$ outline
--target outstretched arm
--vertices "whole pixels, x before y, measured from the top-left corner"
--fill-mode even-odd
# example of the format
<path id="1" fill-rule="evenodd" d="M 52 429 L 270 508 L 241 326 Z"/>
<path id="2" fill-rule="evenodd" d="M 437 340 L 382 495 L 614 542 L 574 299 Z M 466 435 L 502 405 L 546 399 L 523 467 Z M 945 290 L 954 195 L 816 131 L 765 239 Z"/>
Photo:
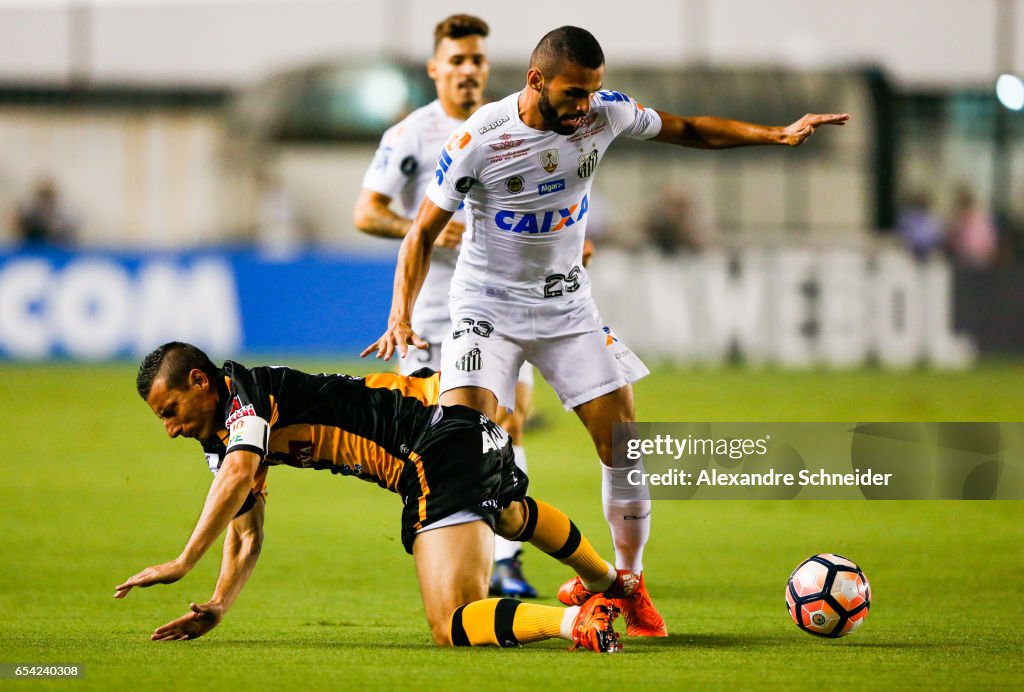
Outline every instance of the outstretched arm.
<path id="1" fill-rule="evenodd" d="M 693 148 L 716 149 L 765 144 L 783 144 L 796 147 L 801 144 L 821 125 L 843 125 L 849 120 L 849 114 L 808 114 L 788 126 L 767 126 L 711 116 L 684 117 L 657 111 L 662 120 L 662 130 L 652 140 Z"/>
<path id="2" fill-rule="evenodd" d="M 187 574 L 227 526 L 241 508 L 253 485 L 256 470 L 261 458 L 253 452 L 238 450 L 227 454 L 210 488 L 202 513 L 188 542 L 180 555 L 172 561 L 147 568 L 116 587 L 115 598 L 124 598 L 134 586 L 147 587 L 156 584 L 173 583 Z"/>
<path id="3" fill-rule="evenodd" d="M 220 572 L 214 592 L 210 600 L 202 604 L 190 603 L 190 612 L 158 628 L 150 638 L 155 641 L 195 639 L 208 632 L 219 624 L 247 582 L 256 565 L 262 547 L 265 502 L 262 496 L 258 496 L 255 503 L 249 511 L 233 520 L 229 526 L 225 538 Z"/>
<path id="4" fill-rule="evenodd" d="M 422 202 L 419 211 L 400 248 L 396 269 L 391 310 L 387 330 L 380 338 L 361 353 L 363 357 L 375 351 L 378 358 L 389 360 L 396 350 L 405 358 L 410 343 L 419 348 L 426 348 L 428 344 L 412 331 L 411 324 L 412 309 L 429 267 L 433 244 L 454 213 L 443 209 L 425 197 Z"/>

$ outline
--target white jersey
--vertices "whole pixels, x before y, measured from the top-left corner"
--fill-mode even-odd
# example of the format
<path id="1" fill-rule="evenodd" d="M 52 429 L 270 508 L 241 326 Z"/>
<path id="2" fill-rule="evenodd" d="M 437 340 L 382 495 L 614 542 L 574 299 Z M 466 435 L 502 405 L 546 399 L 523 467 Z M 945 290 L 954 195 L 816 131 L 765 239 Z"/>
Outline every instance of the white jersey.
<path id="1" fill-rule="evenodd" d="M 643 140 L 658 135 L 662 121 L 655 111 L 644 108 L 623 93 L 603 90 L 592 96 L 589 113 L 572 136 L 529 128 L 519 118 L 517 93 L 478 109 L 443 148 L 425 194 L 435 205 L 453 212 L 465 201 L 467 227 L 452 282 L 452 298 L 474 296 L 534 304 L 590 297 L 590 283 L 582 264 L 582 250 L 593 175 L 612 141 L 620 135 Z"/>
<path id="2" fill-rule="evenodd" d="M 362 187 L 400 201 L 403 216 L 409 219 L 415 218 L 426 187 L 433 178 L 436 158 L 453 131 L 463 126 L 465 121 L 448 116 L 438 100 L 416 110 L 385 132 L 372 162 L 363 179 Z M 445 324 L 434 339 L 439 342 L 447 328 L 449 319 L 448 294 L 458 250 L 434 247 L 431 265 L 414 308 L 413 330 L 430 340 L 430 336 L 423 331 L 434 331 L 428 325 Z"/>

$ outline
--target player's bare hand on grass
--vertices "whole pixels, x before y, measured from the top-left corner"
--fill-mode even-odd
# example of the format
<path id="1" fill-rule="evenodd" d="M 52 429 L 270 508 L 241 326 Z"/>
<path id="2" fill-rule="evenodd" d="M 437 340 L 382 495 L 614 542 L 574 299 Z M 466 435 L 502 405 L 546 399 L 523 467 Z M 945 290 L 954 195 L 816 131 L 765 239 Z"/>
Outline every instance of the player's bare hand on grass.
<path id="1" fill-rule="evenodd" d="M 211 602 L 197 604 L 193 602 L 190 606 L 190 612 L 156 629 L 150 638 L 154 641 L 177 641 L 198 638 L 211 630 L 219 624 L 225 614 L 222 604 Z"/>
<path id="2" fill-rule="evenodd" d="M 375 351 L 377 359 L 389 360 L 397 350 L 401 358 L 406 357 L 410 344 L 420 349 L 427 349 L 430 345 L 417 335 L 408 323 L 399 322 L 389 326 L 388 330 L 376 341 L 361 352 L 361 357 L 365 357 Z"/>
<path id="3" fill-rule="evenodd" d="M 190 569 L 177 560 L 172 561 L 159 565 L 151 566 L 138 573 L 116 587 L 114 598 L 124 598 L 133 587 L 145 588 L 155 584 L 169 584 L 177 581 L 187 574 Z"/>
<path id="4" fill-rule="evenodd" d="M 825 125 L 844 125 L 849 119 L 849 114 L 807 114 L 783 130 L 783 143 L 793 147 L 799 146 L 811 135 L 818 126 Z"/>
<path id="5" fill-rule="evenodd" d="M 456 249 L 460 245 L 465 228 L 464 224 L 454 221 L 450 221 L 443 229 L 434 242 L 434 246 L 449 249 Z"/>

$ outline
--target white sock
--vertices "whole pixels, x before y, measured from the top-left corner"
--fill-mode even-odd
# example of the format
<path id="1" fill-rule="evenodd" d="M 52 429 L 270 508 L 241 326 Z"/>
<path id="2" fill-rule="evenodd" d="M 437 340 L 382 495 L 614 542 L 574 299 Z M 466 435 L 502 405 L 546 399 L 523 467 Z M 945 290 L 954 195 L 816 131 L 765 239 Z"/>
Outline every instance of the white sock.
<path id="1" fill-rule="evenodd" d="M 585 588 L 592 593 L 602 593 L 608 590 L 614 584 L 618 574 L 616 568 L 609 563 L 605 563 L 608 565 L 608 570 L 604 577 L 592 583 L 581 580 Z"/>
<path id="2" fill-rule="evenodd" d="M 638 469 L 642 470 L 642 462 L 638 462 L 635 466 L 612 468 L 602 464 L 602 501 L 605 517 L 610 527 L 616 558 L 616 567 L 638 573 L 642 572 L 643 549 L 649 537 L 651 506 L 648 489 L 644 485 L 636 486 L 629 484 L 627 479 L 629 472 Z"/>
<path id="3" fill-rule="evenodd" d="M 573 641 L 572 634 L 574 621 L 580 609 L 580 606 L 572 606 L 565 609 L 565 610 L 560 627 L 560 637 L 569 641 Z"/>
<path id="4" fill-rule="evenodd" d="M 499 536 L 495 536 L 494 561 L 514 558 L 522 549 L 522 543 L 517 541 L 510 541 Z M 525 450 L 522 446 L 514 445 L 512 447 L 516 466 L 526 474 L 526 455 Z"/>

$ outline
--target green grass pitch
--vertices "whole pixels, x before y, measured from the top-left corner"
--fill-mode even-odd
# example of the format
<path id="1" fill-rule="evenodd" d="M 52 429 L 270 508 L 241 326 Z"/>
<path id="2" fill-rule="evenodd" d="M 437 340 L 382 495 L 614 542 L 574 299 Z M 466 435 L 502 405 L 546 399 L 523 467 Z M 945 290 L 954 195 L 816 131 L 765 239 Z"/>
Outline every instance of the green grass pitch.
<path id="1" fill-rule="evenodd" d="M 85 664 L 84 680 L 37 684 L 95 689 L 324 688 L 458 689 L 701 688 L 1021 688 L 1024 678 L 1024 510 L 1021 502 L 657 502 L 645 561 L 652 594 L 673 633 L 665 640 L 625 639 L 624 653 L 611 657 L 567 650 L 563 641 L 551 641 L 517 649 L 440 650 L 430 645 L 412 567 L 398 540 L 399 500 L 372 485 L 324 473 L 281 468 L 270 472 L 265 551 L 248 587 L 219 629 L 194 642 L 152 643 L 147 634 L 211 594 L 219 561 L 217 548 L 180 583 L 133 591 L 124 602 L 112 599 L 114 586 L 143 567 L 174 557 L 184 543 L 198 515 L 211 477 L 196 442 L 165 439 L 163 429 L 133 392 L 134 366 L 0 365 L 0 418 L 4 444 L 0 464 L 0 662 Z M 1019 420 L 1024 366 L 1003 363 L 962 374 L 866 371 L 842 374 L 659 369 L 636 388 L 640 420 Z M 611 548 L 599 501 L 598 462 L 581 425 L 558 407 L 551 391 L 541 384 L 535 406 L 549 425 L 527 436 L 532 493 L 565 509 L 605 556 Z M 837 551 L 859 562 L 873 585 L 874 605 L 864 627 L 841 641 L 818 640 L 796 629 L 784 611 L 783 588 L 791 568 L 813 552 Z M 549 604 L 568 570 L 530 548 L 525 569 Z"/>

